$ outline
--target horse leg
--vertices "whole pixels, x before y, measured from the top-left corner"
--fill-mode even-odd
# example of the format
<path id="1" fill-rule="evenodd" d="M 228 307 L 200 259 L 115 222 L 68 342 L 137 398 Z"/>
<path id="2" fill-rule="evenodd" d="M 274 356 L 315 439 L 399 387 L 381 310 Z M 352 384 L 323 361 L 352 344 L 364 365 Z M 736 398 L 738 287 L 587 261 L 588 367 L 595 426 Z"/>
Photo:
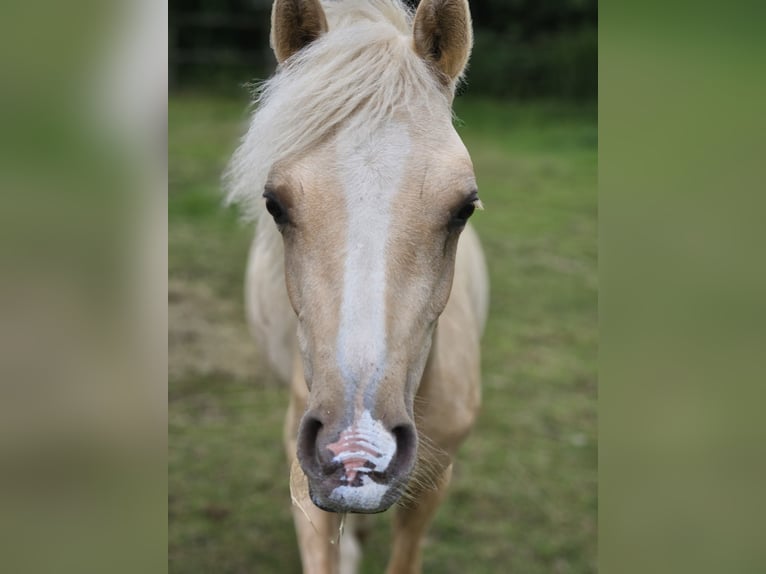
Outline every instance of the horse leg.
<path id="1" fill-rule="evenodd" d="M 338 514 L 325 512 L 315 506 L 309 498 L 305 476 L 301 470 L 296 458 L 296 438 L 300 420 L 305 410 L 308 392 L 302 371 L 299 357 L 296 362 L 290 402 L 285 422 L 284 435 L 288 461 L 291 465 L 291 495 L 293 499 L 292 511 L 304 574 L 337 574 L 339 567 L 339 535 L 340 519 Z"/>
<path id="2" fill-rule="evenodd" d="M 333 544 L 330 540 L 338 540 L 339 520 L 337 514 L 324 512 L 309 502 L 309 505 L 303 504 L 303 509 L 298 508 L 294 505 L 292 509 L 304 574 L 337 574 L 339 570 L 340 559 L 338 543 Z"/>
<path id="3" fill-rule="evenodd" d="M 340 544 L 340 574 L 357 574 L 362 555 L 361 539 L 363 536 L 362 532 L 363 528 L 361 521 L 367 518 L 363 515 L 355 514 L 346 514 L 344 529 Z"/>
<path id="4" fill-rule="evenodd" d="M 452 472 L 452 465 L 449 465 L 442 474 L 435 489 L 426 489 L 419 493 L 416 500 L 405 506 L 397 508 L 393 523 L 393 548 L 386 574 L 419 574 L 421 570 L 421 548 L 424 537 L 432 519 L 448 488 Z"/>

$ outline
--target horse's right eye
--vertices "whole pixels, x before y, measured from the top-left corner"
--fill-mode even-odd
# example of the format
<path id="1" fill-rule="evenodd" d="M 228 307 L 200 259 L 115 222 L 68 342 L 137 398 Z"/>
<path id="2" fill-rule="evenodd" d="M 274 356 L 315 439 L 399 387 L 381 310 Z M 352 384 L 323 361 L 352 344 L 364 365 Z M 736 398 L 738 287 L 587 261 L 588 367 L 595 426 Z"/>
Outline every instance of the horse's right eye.
<path id="1" fill-rule="evenodd" d="M 273 194 L 269 192 L 265 192 L 264 197 L 266 200 L 266 209 L 273 218 L 276 224 L 280 226 L 284 225 L 288 223 L 288 219 L 286 211 Z"/>

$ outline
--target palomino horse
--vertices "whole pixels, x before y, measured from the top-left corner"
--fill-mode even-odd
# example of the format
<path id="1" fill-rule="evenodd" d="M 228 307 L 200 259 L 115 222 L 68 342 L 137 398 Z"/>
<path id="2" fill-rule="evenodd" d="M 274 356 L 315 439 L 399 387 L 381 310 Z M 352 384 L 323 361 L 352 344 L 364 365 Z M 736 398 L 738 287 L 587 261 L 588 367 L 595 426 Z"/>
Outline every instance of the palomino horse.
<path id="1" fill-rule="evenodd" d="M 470 156 L 452 125 L 451 103 L 472 46 L 471 20 L 467 0 L 422 0 L 415 14 L 397 0 L 275 0 L 270 38 L 280 69 L 263 87 L 248 131 L 227 173 L 230 200 L 245 204 L 258 219 L 249 262 L 246 291 L 248 317 L 254 335 L 276 372 L 291 384 L 291 398 L 285 426 L 286 449 L 292 465 L 293 510 L 304 573 L 354 572 L 359 558 L 358 525 L 349 520 L 339 544 L 334 544 L 346 513 L 378 513 L 397 503 L 388 573 L 420 572 L 422 538 L 448 486 L 454 454 L 474 423 L 480 400 L 479 342 L 487 314 L 488 280 L 480 243 L 466 221 L 480 204 Z"/>

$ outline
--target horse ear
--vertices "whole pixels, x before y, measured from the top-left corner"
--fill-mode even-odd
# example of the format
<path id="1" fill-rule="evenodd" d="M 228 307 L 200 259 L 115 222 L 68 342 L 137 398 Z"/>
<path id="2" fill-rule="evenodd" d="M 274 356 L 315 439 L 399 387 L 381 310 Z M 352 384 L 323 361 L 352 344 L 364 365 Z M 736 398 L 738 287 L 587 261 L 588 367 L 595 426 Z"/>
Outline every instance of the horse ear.
<path id="1" fill-rule="evenodd" d="M 415 15 L 413 32 L 415 52 L 423 58 L 434 63 L 437 68 L 452 80 L 457 79 L 463 72 L 468 61 L 473 42 L 473 37 L 470 10 L 468 0 L 422 0 Z"/>
<path id="2" fill-rule="evenodd" d="M 291 56 L 326 32 L 328 28 L 326 17 L 319 0 L 275 0 L 272 8 L 271 21 L 271 46 L 280 65 Z"/>

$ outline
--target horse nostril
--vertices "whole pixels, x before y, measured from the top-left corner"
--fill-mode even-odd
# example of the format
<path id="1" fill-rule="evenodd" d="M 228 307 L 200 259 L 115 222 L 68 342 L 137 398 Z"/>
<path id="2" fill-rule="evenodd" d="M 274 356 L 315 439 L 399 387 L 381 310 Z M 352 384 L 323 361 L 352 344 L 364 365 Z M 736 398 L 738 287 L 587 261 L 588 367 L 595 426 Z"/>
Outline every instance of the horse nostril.
<path id="1" fill-rule="evenodd" d="M 297 455 L 300 463 L 304 470 L 312 474 L 318 474 L 321 467 L 321 462 L 317 450 L 317 440 L 319 433 L 323 427 L 322 422 L 315 417 L 309 415 L 305 415 L 300 425 L 297 442 Z"/>
<path id="2" fill-rule="evenodd" d="M 305 414 L 298 431 L 297 442 L 297 457 L 315 492 L 324 492 L 323 497 L 331 496 L 336 488 L 360 488 L 370 490 L 392 488 L 392 494 L 407 480 L 417 458 L 418 437 L 414 425 L 407 422 L 388 430 L 379 422 L 362 418 L 339 432 L 335 429 L 336 425 L 323 422 L 312 412 Z"/>
<path id="3" fill-rule="evenodd" d="M 389 468 L 389 474 L 392 476 L 402 476 L 408 474 L 414 464 L 417 453 L 417 434 L 414 425 L 410 424 L 402 424 L 395 427 L 391 431 L 396 441 L 396 454 Z"/>

